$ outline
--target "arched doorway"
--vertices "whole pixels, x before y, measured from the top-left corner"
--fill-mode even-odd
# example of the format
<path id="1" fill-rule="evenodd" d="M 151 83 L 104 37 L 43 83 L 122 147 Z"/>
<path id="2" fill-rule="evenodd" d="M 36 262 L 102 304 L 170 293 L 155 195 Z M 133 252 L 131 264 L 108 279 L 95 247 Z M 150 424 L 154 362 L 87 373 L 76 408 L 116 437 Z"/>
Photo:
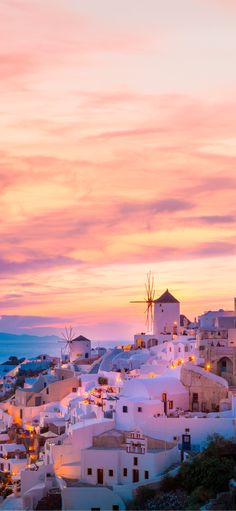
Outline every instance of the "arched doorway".
<path id="1" fill-rule="evenodd" d="M 222 377 L 226 379 L 230 384 L 232 383 L 233 369 L 233 363 L 231 359 L 227 357 L 223 357 L 219 359 L 217 363 L 217 374 Z"/>

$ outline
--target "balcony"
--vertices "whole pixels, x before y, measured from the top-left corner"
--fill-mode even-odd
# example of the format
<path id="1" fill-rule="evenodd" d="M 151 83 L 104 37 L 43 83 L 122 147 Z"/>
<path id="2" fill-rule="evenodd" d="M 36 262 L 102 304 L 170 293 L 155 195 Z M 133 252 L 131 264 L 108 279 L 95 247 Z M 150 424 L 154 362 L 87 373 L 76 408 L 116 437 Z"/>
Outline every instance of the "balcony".
<path id="1" fill-rule="evenodd" d="M 141 445 L 138 445 L 130 444 L 126 446 L 126 451 L 127 453 L 140 454 L 145 454 L 146 448 L 145 450 L 145 446 Z"/>

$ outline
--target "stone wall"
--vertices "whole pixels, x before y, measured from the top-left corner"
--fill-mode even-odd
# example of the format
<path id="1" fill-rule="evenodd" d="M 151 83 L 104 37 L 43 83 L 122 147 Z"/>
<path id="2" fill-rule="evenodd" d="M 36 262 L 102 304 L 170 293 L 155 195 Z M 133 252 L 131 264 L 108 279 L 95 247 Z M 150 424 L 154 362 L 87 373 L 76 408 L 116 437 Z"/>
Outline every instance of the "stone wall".
<path id="1" fill-rule="evenodd" d="M 209 377 L 207 371 L 205 375 L 195 372 L 189 368 L 185 368 L 184 365 L 181 369 L 181 381 L 186 388 L 188 388 L 190 397 L 190 410 L 193 411 L 214 412 L 219 410 L 220 401 L 228 397 L 228 390 L 226 386 L 214 380 Z"/>

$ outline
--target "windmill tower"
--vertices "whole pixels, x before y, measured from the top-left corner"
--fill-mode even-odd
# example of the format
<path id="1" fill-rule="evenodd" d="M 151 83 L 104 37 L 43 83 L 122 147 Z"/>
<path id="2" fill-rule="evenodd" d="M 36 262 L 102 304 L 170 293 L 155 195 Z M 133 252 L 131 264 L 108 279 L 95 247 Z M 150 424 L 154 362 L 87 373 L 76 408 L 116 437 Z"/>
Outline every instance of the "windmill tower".
<path id="1" fill-rule="evenodd" d="M 170 293 L 168 289 L 158 298 L 155 298 L 154 279 L 151 272 L 148 272 L 147 277 L 147 281 L 145 285 L 146 291 L 146 298 L 142 300 L 131 301 L 130 303 L 145 303 L 147 306 L 145 311 L 146 315 L 146 322 L 148 334 L 152 334 L 159 340 L 163 339 L 167 340 L 168 336 L 172 339 L 175 336 L 179 334 L 180 324 L 180 302 Z"/>
<path id="2" fill-rule="evenodd" d="M 152 333 L 154 317 L 153 314 L 153 305 L 155 302 L 155 300 L 154 277 L 151 272 L 150 270 L 147 274 L 147 280 L 145 284 L 146 296 L 143 300 L 136 300 L 129 302 L 132 303 L 145 303 L 146 305 L 145 313 L 146 315 L 146 320 L 147 332 Z"/>
<path id="3" fill-rule="evenodd" d="M 163 335 L 166 340 L 168 336 L 172 337 L 179 334 L 180 324 L 180 303 L 167 289 L 161 296 L 154 301 L 154 317 L 153 332 L 155 336 L 160 339 Z"/>
<path id="4" fill-rule="evenodd" d="M 64 349 L 62 352 L 62 356 L 64 355 L 65 358 L 69 359 L 70 362 L 73 362 L 85 359 L 89 359 L 91 355 L 91 341 L 85 337 L 81 335 L 76 338 L 72 327 L 70 326 L 69 328 L 65 327 L 65 329 L 62 333 L 63 341 L 61 341 L 65 343 Z"/>

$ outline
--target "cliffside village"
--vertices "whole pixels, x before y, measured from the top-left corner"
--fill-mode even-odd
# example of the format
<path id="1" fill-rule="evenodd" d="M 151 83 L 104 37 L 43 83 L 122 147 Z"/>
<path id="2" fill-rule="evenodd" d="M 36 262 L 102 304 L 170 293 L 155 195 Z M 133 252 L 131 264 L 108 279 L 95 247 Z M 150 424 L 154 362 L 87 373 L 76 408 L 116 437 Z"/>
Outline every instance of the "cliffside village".
<path id="1" fill-rule="evenodd" d="M 15 509 L 34 510 L 44 500 L 50 510 L 51 499 L 58 501 L 57 509 L 72 510 L 124 510 L 139 486 L 144 486 L 161 479 L 164 473 L 174 473 L 182 461 L 193 453 L 201 451 L 206 444 L 208 436 L 217 433 L 229 439 L 236 434 L 236 299 L 231 311 L 218 310 L 205 312 L 192 324 L 180 311 L 180 302 L 167 290 L 153 302 L 154 316 L 152 334 L 135 334 L 133 344 L 108 349 L 102 348 L 92 349 L 91 341 L 83 336 L 68 338 L 67 347 L 61 358 L 43 354 L 33 360 L 13 361 L 1 377 L 0 428 L 0 478 L 6 477 L 13 492 L 2 504 L 9 499 L 15 502 Z"/>

